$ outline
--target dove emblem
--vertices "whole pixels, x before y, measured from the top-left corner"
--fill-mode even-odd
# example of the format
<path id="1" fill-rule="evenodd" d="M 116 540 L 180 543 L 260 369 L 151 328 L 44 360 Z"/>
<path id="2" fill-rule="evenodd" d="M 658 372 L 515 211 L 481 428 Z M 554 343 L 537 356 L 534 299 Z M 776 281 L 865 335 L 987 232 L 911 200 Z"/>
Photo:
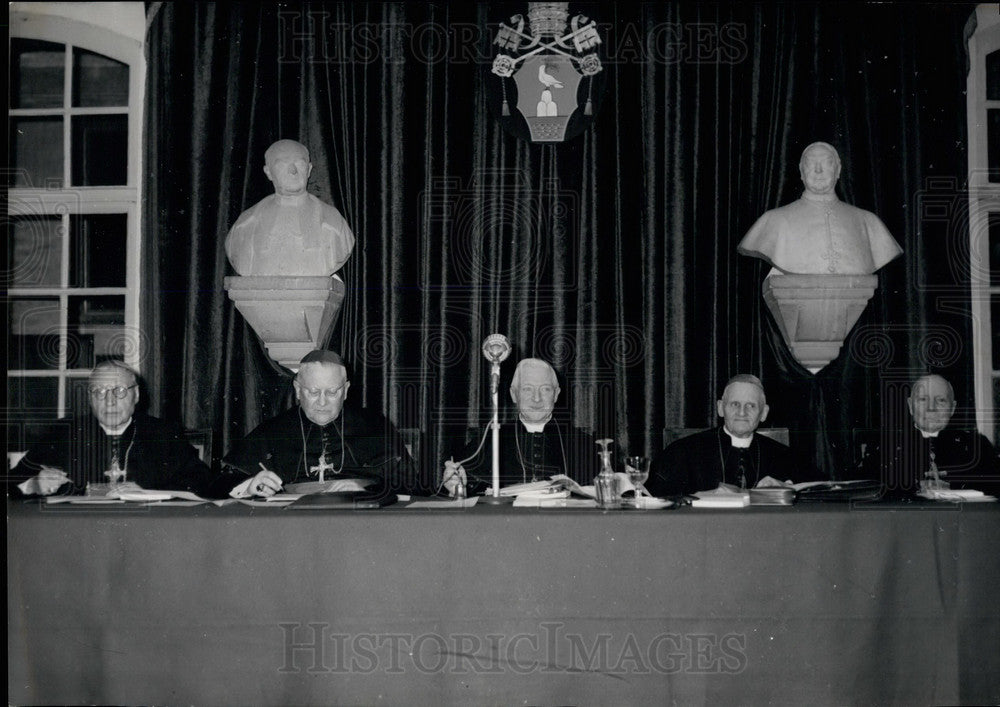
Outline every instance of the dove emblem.
<path id="1" fill-rule="evenodd" d="M 543 63 L 539 65 L 538 76 L 539 81 L 547 88 L 563 88 L 563 84 L 555 77 L 546 72 L 547 65 Z"/>

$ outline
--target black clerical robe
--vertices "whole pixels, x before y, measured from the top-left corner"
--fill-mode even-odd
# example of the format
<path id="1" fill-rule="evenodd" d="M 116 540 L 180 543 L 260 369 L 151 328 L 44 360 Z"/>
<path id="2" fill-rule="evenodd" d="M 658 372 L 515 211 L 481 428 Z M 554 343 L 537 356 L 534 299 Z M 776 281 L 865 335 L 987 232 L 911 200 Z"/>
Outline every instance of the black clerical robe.
<path id="1" fill-rule="evenodd" d="M 645 487 L 655 496 L 669 496 L 684 495 L 716 488 L 723 482 L 746 488 L 753 488 L 763 477 L 770 476 L 780 481 L 789 480 L 796 481 L 813 480 L 813 475 L 805 473 L 796 464 L 788 447 L 762 435 L 754 434 L 749 447 L 744 449 L 734 448 L 728 435 L 721 426 L 700 432 L 674 441 L 656 456 L 651 464 L 650 477 Z"/>
<path id="2" fill-rule="evenodd" d="M 543 480 L 555 475 L 564 474 L 583 485 L 590 484 L 599 470 L 598 448 L 591 434 L 554 419 L 546 424 L 541 432 L 529 432 L 520 421 L 502 423 L 500 431 L 500 488 L 534 480 Z M 482 493 L 492 486 L 492 430 L 488 430 L 485 442 L 479 452 L 463 465 L 466 470 L 469 494 Z M 456 462 L 473 455 L 482 439 L 481 429 L 473 441 L 467 445 L 460 457 L 452 457 Z"/>
<path id="3" fill-rule="evenodd" d="M 326 482 L 340 478 L 359 478 L 373 480 L 368 490 L 419 495 L 428 495 L 434 492 L 431 480 L 418 470 L 395 427 L 382 415 L 365 409 L 345 407 L 338 418 L 324 426 L 314 424 L 295 406 L 258 426 L 243 439 L 235 443 L 222 463 L 233 476 L 234 487 L 265 468 L 278 474 L 285 484 L 318 481 L 321 458 Z"/>
<path id="4" fill-rule="evenodd" d="M 196 451 L 184 438 L 177 427 L 151 416 L 136 413 L 123 433 L 116 437 L 106 434 L 94 417 L 88 414 L 82 419 L 54 426 L 40 443 L 33 446 L 12 472 L 8 488 L 11 495 L 21 495 L 16 485 L 34 476 L 45 466 L 62 469 L 72 481 L 60 489 L 58 494 L 83 494 L 88 483 L 107 484 L 112 480 L 106 473 L 114 466 L 127 472 L 124 479 L 148 489 L 189 491 L 208 498 L 224 496 L 228 491 L 219 475 L 214 473 L 200 460 Z"/>
<path id="5" fill-rule="evenodd" d="M 884 432 L 877 439 L 869 439 L 860 463 L 858 477 L 882 480 L 888 495 L 907 495 L 919 490 L 920 481 L 927 478 L 933 463 L 937 468 L 940 479 L 956 489 L 976 489 L 995 495 L 1000 494 L 1000 462 L 995 449 L 986 438 L 977 432 L 948 428 L 941 431 L 938 436 L 925 438 L 914 428 Z"/>

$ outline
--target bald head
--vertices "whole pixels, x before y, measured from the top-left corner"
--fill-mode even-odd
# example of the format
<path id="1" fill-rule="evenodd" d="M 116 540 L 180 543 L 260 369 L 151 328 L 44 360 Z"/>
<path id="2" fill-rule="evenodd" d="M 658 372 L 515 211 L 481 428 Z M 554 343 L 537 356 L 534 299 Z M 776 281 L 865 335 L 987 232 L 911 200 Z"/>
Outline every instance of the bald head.
<path id="1" fill-rule="evenodd" d="M 930 434 L 938 433 L 947 426 L 956 408 L 956 403 L 953 387 L 946 379 L 939 375 L 933 374 L 920 377 L 913 384 L 908 402 L 908 407 L 915 426 L 918 430 Z"/>
<path id="2" fill-rule="evenodd" d="M 551 418 L 554 405 L 560 392 L 557 376 L 551 366 L 541 359 L 529 358 L 520 361 L 515 370 L 510 390 L 511 398 L 518 408 L 519 416 L 522 421 L 537 424 L 545 423 Z"/>
<path id="3" fill-rule="evenodd" d="M 281 196 L 292 196 L 305 194 L 309 176 L 312 169 L 308 149 L 303 145 L 295 141 L 282 139 L 272 144 L 265 153 L 265 163 L 264 172 L 275 187 L 275 193 Z"/>
<path id="4" fill-rule="evenodd" d="M 841 164 L 839 156 L 835 148 L 830 144 L 823 142 L 815 142 L 806 147 L 802 154 L 799 165 L 802 180 L 807 192 L 816 195 L 832 194 L 841 171 Z"/>
<path id="5" fill-rule="evenodd" d="M 265 152 L 265 163 L 267 164 L 280 157 L 295 156 L 299 156 L 304 157 L 307 162 L 310 156 L 308 150 L 303 144 L 293 140 L 287 139 L 282 139 L 272 143 Z"/>

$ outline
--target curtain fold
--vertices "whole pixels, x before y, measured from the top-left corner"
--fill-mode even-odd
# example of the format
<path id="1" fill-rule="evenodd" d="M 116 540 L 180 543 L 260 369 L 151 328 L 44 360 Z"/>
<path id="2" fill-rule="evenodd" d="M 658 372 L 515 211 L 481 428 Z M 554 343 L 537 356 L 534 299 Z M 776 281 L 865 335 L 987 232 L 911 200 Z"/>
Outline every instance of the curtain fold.
<path id="1" fill-rule="evenodd" d="M 960 400 L 970 401 L 972 366 L 966 273 L 957 264 L 955 225 L 921 218 L 930 183 L 951 183 L 957 216 L 966 166 L 963 29 L 970 7 L 791 4 L 587 4 L 585 13 L 601 25 L 604 69 L 592 126 L 564 144 L 530 144 L 507 134 L 492 112 L 500 100 L 491 92 L 492 32 L 522 5 L 390 3 L 350 4 L 191 4 L 162 4 L 149 26 L 142 327 L 156 346 L 143 367 L 155 412 L 194 427 L 215 427 L 218 449 L 291 403 L 289 378 L 274 366 L 223 291 L 225 234 L 240 213 L 272 191 L 262 171 L 265 147 L 278 138 L 300 139 L 312 152 L 311 192 L 338 207 L 357 234 L 357 247 L 342 272 L 348 292 L 330 345 L 350 362 L 353 400 L 386 413 L 399 426 L 423 429 L 429 464 L 450 454 L 446 428 L 482 425 L 488 414 L 488 371 L 479 345 L 493 331 L 509 335 L 515 351 L 504 365 L 503 398 L 515 360 L 534 355 L 553 362 L 563 382 L 559 408 L 599 436 L 613 436 L 632 453 L 658 451 L 664 428 L 714 425 L 719 388 L 730 375 L 749 371 L 765 380 L 773 425 L 791 427 L 793 443 L 829 477 L 846 473 L 853 428 L 874 428 L 885 415 L 883 397 L 930 367 L 953 379 Z M 799 197 L 798 157 L 815 139 L 833 143 L 842 154 L 841 198 L 878 214 L 904 248 L 904 256 L 879 271 L 879 288 L 836 360 L 814 377 L 792 359 L 760 297 L 765 265 L 736 253 L 736 245 L 760 213 Z"/>

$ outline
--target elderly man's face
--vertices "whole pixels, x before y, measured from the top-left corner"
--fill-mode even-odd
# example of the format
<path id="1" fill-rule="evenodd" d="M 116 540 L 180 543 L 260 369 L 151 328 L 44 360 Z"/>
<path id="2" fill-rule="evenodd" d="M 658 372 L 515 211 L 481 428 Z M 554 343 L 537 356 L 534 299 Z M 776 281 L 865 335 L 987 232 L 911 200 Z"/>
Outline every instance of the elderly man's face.
<path id="1" fill-rule="evenodd" d="M 102 368 L 95 371 L 89 379 L 88 385 L 91 410 L 100 423 L 106 427 L 117 428 L 131 418 L 139 398 L 138 386 L 134 377 L 129 371 L 116 368 Z"/>
<path id="2" fill-rule="evenodd" d="M 307 155 L 303 148 L 293 145 L 276 147 L 269 155 L 264 171 L 275 187 L 275 192 L 280 195 L 296 195 L 305 193 L 308 180 L 312 167 Z"/>
<path id="3" fill-rule="evenodd" d="M 324 426 L 335 420 L 341 413 L 350 383 L 347 379 L 346 370 L 338 364 L 314 362 L 301 365 L 293 385 L 297 400 L 307 418 L 317 425 Z"/>
<path id="4" fill-rule="evenodd" d="M 837 155 L 821 144 L 808 149 L 803 155 L 800 165 L 800 174 L 807 191 L 814 194 L 827 194 L 833 192 L 840 172 L 840 167 Z"/>
<path id="5" fill-rule="evenodd" d="M 560 391 L 557 381 L 551 370 L 542 366 L 525 366 L 521 371 L 517 388 L 511 388 L 511 398 L 517 405 L 520 418 L 526 422 L 533 423 L 543 423 L 549 420 Z"/>
<path id="6" fill-rule="evenodd" d="M 764 397 L 762 392 L 757 386 L 742 382 L 737 382 L 729 385 L 724 392 L 722 400 L 717 401 L 718 414 L 724 418 L 724 426 L 734 436 L 744 438 L 752 435 L 762 421 L 766 419 L 769 408 L 764 402 Z"/>
<path id="7" fill-rule="evenodd" d="M 915 384 L 908 402 L 909 409 L 915 425 L 919 430 L 929 433 L 939 432 L 947 426 L 956 408 L 956 403 L 950 388 L 944 380 L 936 375 L 918 380 Z"/>

